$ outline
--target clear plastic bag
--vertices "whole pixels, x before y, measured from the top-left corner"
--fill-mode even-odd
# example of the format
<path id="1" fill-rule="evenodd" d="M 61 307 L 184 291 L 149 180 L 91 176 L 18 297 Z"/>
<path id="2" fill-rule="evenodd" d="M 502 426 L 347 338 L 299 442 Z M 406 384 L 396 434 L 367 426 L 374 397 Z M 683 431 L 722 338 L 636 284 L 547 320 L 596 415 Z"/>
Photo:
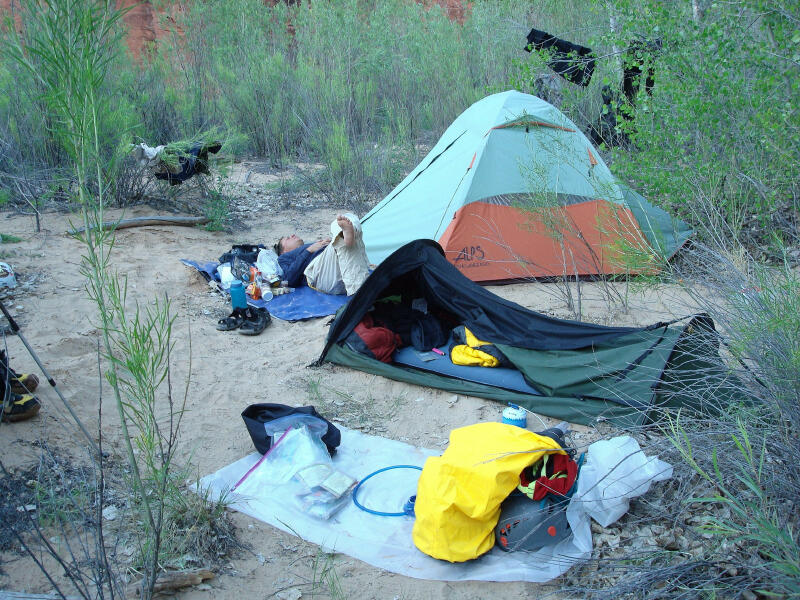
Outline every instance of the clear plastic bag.
<path id="1" fill-rule="evenodd" d="M 262 274 L 265 280 L 269 281 L 271 283 L 275 281 L 280 281 L 283 275 L 283 271 L 278 261 L 278 257 L 270 247 L 266 249 L 262 249 L 259 253 L 255 265 Z"/>
<path id="2" fill-rule="evenodd" d="M 318 435 L 313 435 L 305 424 L 289 429 L 275 442 L 264 460 L 264 465 L 271 473 L 271 477 L 274 483 L 287 483 L 298 471 L 311 465 L 320 463 L 325 464 L 330 463 L 330 456 L 326 447 Z"/>
<path id="3" fill-rule="evenodd" d="M 300 470 L 294 476 L 296 502 L 304 512 L 314 517 L 327 520 L 348 503 L 356 483 L 355 479 L 336 469 L 330 464 L 317 463 Z"/>
<path id="4" fill-rule="evenodd" d="M 326 447 L 319 437 L 311 434 L 306 426 L 302 425 L 298 427 L 286 430 L 276 438 L 269 450 L 235 487 L 237 493 L 255 496 L 262 494 L 264 488 L 271 488 L 277 491 L 290 482 L 298 471 L 314 464 L 330 464 L 331 459 Z M 285 493 L 288 499 L 295 492 L 287 486 Z"/>
<path id="5" fill-rule="evenodd" d="M 300 508 L 307 514 L 316 518 L 327 520 L 329 519 L 349 502 L 352 491 L 350 490 L 344 495 L 337 497 L 326 490 L 319 488 L 315 488 L 308 492 L 299 494 L 296 497 Z"/>
<path id="6" fill-rule="evenodd" d="M 303 426 L 307 427 L 311 435 L 321 438 L 326 434 L 328 426 L 327 423 L 323 420 L 308 414 L 302 413 L 296 413 L 274 419 L 263 424 L 267 435 L 273 438 L 272 442 L 275 443 L 280 436 L 288 429 Z"/>
<path id="7" fill-rule="evenodd" d="M 327 422 L 307 414 L 294 414 L 264 423 L 265 432 L 272 437 L 272 445 L 262 459 L 235 488 L 238 494 L 257 496 L 262 493 L 265 487 L 271 488 L 274 494 L 295 500 L 295 504 L 304 512 L 316 518 L 328 519 L 348 503 L 356 480 L 334 467 L 326 445 L 321 439 L 327 430 Z"/>

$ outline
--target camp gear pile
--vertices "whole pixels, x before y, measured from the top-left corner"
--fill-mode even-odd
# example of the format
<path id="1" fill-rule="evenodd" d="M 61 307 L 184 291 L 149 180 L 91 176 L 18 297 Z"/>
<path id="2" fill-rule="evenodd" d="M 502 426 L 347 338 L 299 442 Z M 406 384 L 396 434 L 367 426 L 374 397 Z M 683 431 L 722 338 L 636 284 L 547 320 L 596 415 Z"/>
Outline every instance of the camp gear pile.
<path id="1" fill-rule="evenodd" d="M 500 543 L 476 560 L 455 563 L 435 559 L 419 551 L 413 544 L 413 530 L 418 526 L 412 517 L 382 517 L 361 510 L 352 503 L 344 506 L 329 520 L 313 517 L 281 493 L 280 486 L 266 481 L 248 489 L 247 479 L 258 476 L 262 454 L 254 453 L 202 479 L 199 486 L 214 498 L 225 495 L 232 508 L 332 551 L 344 553 L 381 569 L 421 579 L 453 581 L 477 580 L 546 582 L 561 575 L 574 564 L 591 557 L 593 548 L 590 518 L 607 527 L 627 511 L 629 499 L 645 494 L 652 483 L 671 477 L 671 467 L 658 459 L 646 456 L 633 438 L 622 436 L 590 445 L 566 510 L 559 513 L 569 526 L 569 535 L 534 551 L 505 552 Z M 422 466 L 429 460 L 440 461 L 434 451 L 417 448 L 401 442 L 368 435 L 339 426 L 340 441 L 330 466 L 359 480 L 388 465 L 400 464 Z M 363 505 L 401 512 L 406 501 L 416 492 L 420 471 L 410 469 L 397 469 L 382 473 L 360 491 L 358 498 Z M 252 469 L 242 488 L 229 491 Z M 504 489 L 513 484 L 513 477 L 509 474 Z M 518 440 L 526 439 L 526 432 L 520 428 Z M 540 504 L 523 497 L 528 506 Z M 480 461 L 492 460 L 496 456 L 483 456 Z M 427 531 L 426 536 L 436 535 L 436 531 Z M 546 527 L 544 535 L 553 540 Z"/>
<path id="2" fill-rule="evenodd" d="M 348 301 L 350 297 L 325 294 L 305 285 L 296 289 L 291 293 L 276 295 L 270 300 L 248 298 L 249 305 L 262 308 L 267 307 L 271 316 L 286 321 L 297 321 L 332 315 L 343 305 Z M 224 289 L 218 270 L 220 264 L 216 261 L 196 261 L 188 259 L 180 259 L 183 264 L 196 270 L 210 285 L 224 293 Z"/>
<path id="3" fill-rule="evenodd" d="M 538 461 L 547 453 L 565 453 L 550 437 L 541 436 L 518 427 L 496 423 L 480 423 L 451 431 L 449 446 L 442 456 L 428 459 L 420 478 L 415 507 L 416 517 L 413 532 L 414 544 L 423 552 L 433 557 L 454 562 L 460 562 L 476 558 L 491 549 L 495 543 L 495 527 L 499 518 L 501 503 L 519 486 L 521 470 Z"/>
<path id="4" fill-rule="evenodd" d="M 592 554 L 590 517 L 607 526 L 626 512 L 629 499 L 646 492 L 651 483 L 671 476 L 671 466 L 643 454 L 633 438 L 621 437 L 593 444 L 578 458 L 564 439 L 564 429 L 554 428 L 537 433 L 506 423 L 481 423 L 453 430 L 443 454 L 348 430 L 325 419 L 313 408 L 265 404 L 250 406 L 242 415 L 258 452 L 201 481 L 215 497 L 228 492 L 235 508 L 332 550 L 346 553 L 381 568 L 415 577 L 446 580 L 549 581 Z M 714 326 L 707 317 L 696 317 L 683 327 L 660 323 L 644 328 L 610 327 L 551 318 L 506 301 L 471 281 L 447 261 L 440 246 L 431 240 L 416 240 L 387 258 L 334 318 L 320 361 L 329 360 L 399 379 L 507 401 L 567 420 L 589 422 L 600 416 L 621 423 L 642 423 L 663 406 L 681 405 L 675 393 L 662 397 L 663 389 L 673 392 L 683 364 L 695 367 L 704 355 L 712 366 L 717 347 L 707 342 Z M 515 384 L 477 383 L 424 370 L 441 359 L 456 369 L 518 377 Z M 400 366 L 394 359 L 406 350 L 419 357 L 419 367 Z M 472 355 L 482 366 L 455 365 L 451 359 L 456 354 Z M 692 350 L 692 362 L 681 354 L 682 346 Z"/>
<path id="5" fill-rule="evenodd" d="M 209 154 L 217 154 L 223 146 L 220 142 L 213 141 L 211 142 L 197 142 L 181 144 L 163 145 L 152 147 L 142 143 L 133 146 L 132 150 L 134 158 L 139 162 L 140 166 L 149 168 L 152 172 L 156 179 L 165 180 L 172 186 L 179 185 L 197 174 L 209 174 Z"/>

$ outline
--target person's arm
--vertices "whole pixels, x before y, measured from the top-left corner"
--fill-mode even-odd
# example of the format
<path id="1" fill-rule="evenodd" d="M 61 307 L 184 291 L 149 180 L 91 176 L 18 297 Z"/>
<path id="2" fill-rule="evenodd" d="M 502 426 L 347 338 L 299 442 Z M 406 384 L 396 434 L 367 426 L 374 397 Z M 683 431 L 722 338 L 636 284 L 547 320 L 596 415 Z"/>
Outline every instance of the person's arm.
<path id="1" fill-rule="evenodd" d="M 284 273 L 284 278 L 290 287 L 301 287 L 304 283 L 304 271 L 313 258 L 328 244 L 329 240 L 322 240 L 312 244 L 307 244 L 279 256 L 278 261 Z"/>
<path id="2" fill-rule="evenodd" d="M 300 287 L 303 283 L 303 275 L 305 268 L 312 258 L 312 254 L 306 251 L 309 245 L 305 245 L 279 256 L 278 260 L 283 272 L 283 277 L 291 287 Z"/>

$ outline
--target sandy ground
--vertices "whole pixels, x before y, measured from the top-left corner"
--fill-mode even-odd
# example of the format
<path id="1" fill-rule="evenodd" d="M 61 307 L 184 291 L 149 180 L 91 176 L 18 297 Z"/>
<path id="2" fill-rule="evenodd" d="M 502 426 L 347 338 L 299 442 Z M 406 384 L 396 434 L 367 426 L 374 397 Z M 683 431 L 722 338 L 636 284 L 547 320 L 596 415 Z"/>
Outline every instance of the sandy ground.
<path id="1" fill-rule="evenodd" d="M 191 462 L 202 476 L 238 459 L 254 450 L 239 414 L 249 403 L 269 401 L 293 405 L 316 404 L 321 413 L 347 426 L 432 448 L 444 448 L 450 429 L 483 421 L 500 421 L 501 404 L 463 396 L 452 402 L 452 394 L 401 383 L 331 365 L 315 369 L 306 368 L 320 353 L 327 330 L 327 318 L 291 323 L 277 320 L 258 338 L 216 331 L 215 322 L 229 312 L 227 302 L 210 290 L 200 275 L 178 262 L 181 257 L 212 261 L 236 242 L 272 242 L 280 235 L 295 231 L 309 240 L 324 232 L 336 208 L 305 208 L 292 201 L 247 215 L 249 229 L 222 233 L 182 227 L 144 227 L 118 231 L 112 265 L 129 278 L 129 299 L 145 305 L 166 291 L 172 299 L 175 315 L 172 381 L 179 390 L 188 379 L 187 412 L 184 419 L 180 458 Z M 43 231 L 35 234 L 33 218 L 14 214 L 0 214 L 0 231 L 23 238 L 23 242 L 1 246 L 2 259 L 12 264 L 22 285 L 8 302 L 27 338 L 72 406 L 91 431 L 97 428 L 98 398 L 102 398 L 104 438 L 121 455 L 119 427 L 107 385 L 100 394 L 97 360 L 98 331 L 95 305 L 88 299 L 80 271 L 81 243 L 63 234 L 74 216 L 52 213 L 43 215 Z M 184 599 L 297 597 L 282 589 L 311 579 L 317 547 L 235 512 L 233 518 L 251 552 L 243 551 L 221 565 L 221 574 L 207 586 L 179 594 Z M 344 555 L 335 555 L 335 567 L 346 598 L 525 598 L 541 594 L 541 587 L 522 583 L 450 583 L 416 580 L 380 570 Z M 76 432 L 58 397 L 45 384 L 39 394 L 43 404 L 40 416 L 28 422 L 0 425 L 0 445 L 8 465 L 19 467 L 36 461 L 38 439 L 46 439 L 51 447 L 75 448 Z M 669 289 L 636 294 L 629 290 L 629 310 L 605 301 L 595 285 L 582 284 L 584 318 L 601 323 L 646 324 L 672 315 Z M 556 285 L 534 283 L 494 287 L 496 293 L 533 309 L 563 317 L 570 316 Z M 45 592 L 52 588 L 26 559 L 5 555 L 0 589 Z M 36 371 L 34 362 L 16 335 L 7 337 L 12 367 L 21 372 Z M 157 213 L 147 206 L 125 211 L 127 217 Z M 591 439 L 598 431 L 581 427 L 583 439 Z M 529 427 L 538 429 L 538 422 L 529 418 Z"/>

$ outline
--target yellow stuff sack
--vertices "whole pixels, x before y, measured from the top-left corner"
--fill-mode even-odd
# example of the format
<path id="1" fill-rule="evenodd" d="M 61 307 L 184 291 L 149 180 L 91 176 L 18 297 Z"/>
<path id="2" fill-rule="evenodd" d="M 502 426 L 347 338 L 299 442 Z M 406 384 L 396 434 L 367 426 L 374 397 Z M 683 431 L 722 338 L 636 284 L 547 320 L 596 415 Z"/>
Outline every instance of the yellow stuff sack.
<path id="1" fill-rule="evenodd" d="M 457 365 L 477 366 L 486 367 L 511 366 L 503 354 L 492 343 L 480 340 L 466 327 L 462 325 L 453 330 L 455 340 L 461 343 L 452 347 L 450 355 L 451 361 Z"/>
<path id="2" fill-rule="evenodd" d="M 487 353 L 477 349 L 474 349 L 466 345 L 455 345 L 451 351 L 451 360 L 454 364 L 459 365 L 489 367 L 496 367 L 501 363 L 497 358 Z"/>
<path id="3" fill-rule="evenodd" d="M 501 502 L 519 485 L 521 471 L 538 460 L 545 453 L 564 453 L 555 441 L 515 426 L 498 423 L 480 423 L 451 431 L 449 444 L 442 456 L 429 458 L 425 463 L 418 485 L 415 507 L 416 518 L 412 533 L 413 541 L 419 550 L 435 558 L 456 563 L 476 558 L 491 549 L 495 542 L 494 529 L 499 518 Z"/>

